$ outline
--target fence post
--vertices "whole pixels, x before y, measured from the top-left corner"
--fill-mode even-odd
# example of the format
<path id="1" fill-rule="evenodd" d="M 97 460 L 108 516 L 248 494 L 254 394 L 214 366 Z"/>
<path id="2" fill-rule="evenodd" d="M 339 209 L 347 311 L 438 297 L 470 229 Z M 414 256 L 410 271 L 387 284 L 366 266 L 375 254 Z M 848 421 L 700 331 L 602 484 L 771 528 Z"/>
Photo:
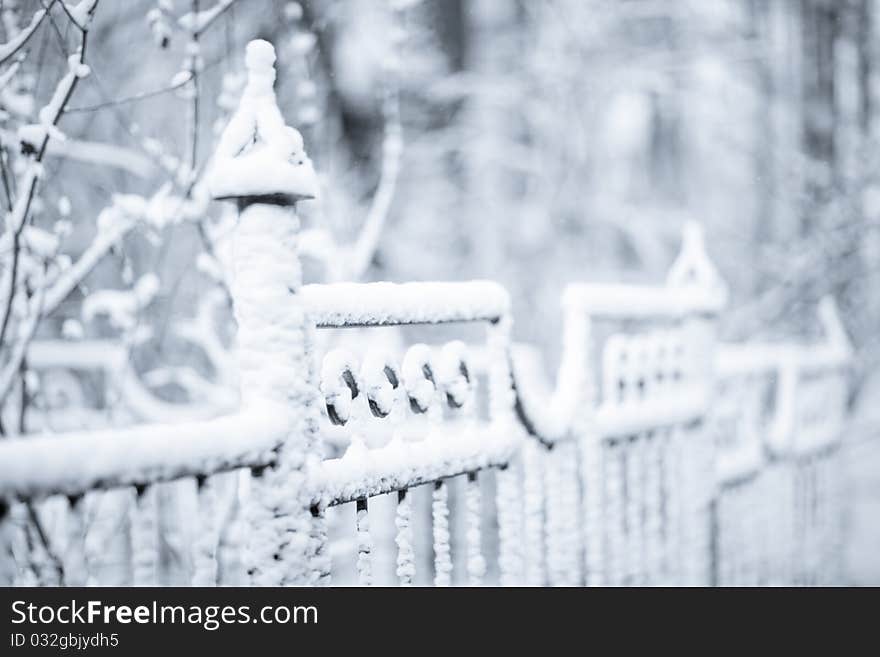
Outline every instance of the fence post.
<path id="1" fill-rule="evenodd" d="M 716 529 L 712 514 L 718 508 L 714 503 L 716 492 L 714 475 L 715 445 L 705 417 L 703 422 L 688 430 L 678 458 L 682 460 L 681 500 L 683 505 L 681 518 L 682 584 L 694 586 L 704 586 L 712 582 L 715 565 L 713 561 L 713 545 L 717 537 L 712 534 Z M 728 294 L 726 285 L 706 252 L 702 228 L 698 222 L 685 223 L 681 252 L 668 272 L 666 284 L 673 287 L 703 289 L 716 299 L 718 309 L 725 305 Z M 696 380 L 703 381 L 710 389 L 706 391 L 710 405 L 714 393 L 715 377 L 714 366 L 717 336 L 717 317 L 704 313 L 687 315 L 684 325 L 685 339 L 691 354 L 687 366 Z"/>
<path id="2" fill-rule="evenodd" d="M 312 345 L 314 329 L 300 296 L 302 274 L 297 252 L 297 236 L 300 224 L 294 211 L 297 201 L 316 197 L 316 179 L 298 131 L 285 125 L 273 94 L 275 53 L 273 46 L 262 39 L 249 42 L 246 53 L 248 80 L 239 106 L 223 133 L 207 180 L 211 194 L 217 200 L 235 200 L 240 213 L 232 245 L 232 295 L 238 327 L 238 353 L 242 407 L 275 402 L 271 409 L 287 418 L 289 430 L 270 467 L 255 471 L 246 510 L 249 533 L 245 561 L 253 585 L 297 585 L 318 583 L 327 572 L 320 556 L 324 548 L 323 513 L 312 513 L 306 472 L 319 457 L 317 403 Z"/>

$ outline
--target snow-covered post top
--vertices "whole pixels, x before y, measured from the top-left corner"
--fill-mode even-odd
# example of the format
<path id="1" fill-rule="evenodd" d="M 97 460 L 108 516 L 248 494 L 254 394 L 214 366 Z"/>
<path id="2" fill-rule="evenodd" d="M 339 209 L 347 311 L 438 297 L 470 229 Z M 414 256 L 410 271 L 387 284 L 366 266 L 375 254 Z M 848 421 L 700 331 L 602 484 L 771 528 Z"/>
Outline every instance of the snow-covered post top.
<path id="1" fill-rule="evenodd" d="M 317 429 L 318 411 L 311 350 L 313 325 L 309 322 L 301 296 L 302 274 L 297 251 L 299 220 L 294 211 L 297 201 L 316 197 L 315 173 L 304 151 L 301 133 L 285 124 L 273 92 L 275 53 L 271 43 L 259 40 L 248 43 L 246 57 L 248 80 L 239 106 L 222 135 L 206 182 L 214 199 L 236 201 L 240 215 L 233 239 L 231 289 L 238 328 L 237 348 L 242 405 L 274 403 L 270 412 L 286 417 L 289 430 L 275 460 L 275 466 L 254 479 L 250 498 L 251 546 L 245 560 L 254 585 L 315 584 L 315 572 L 321 570 L 314 555 L 319 547 L 312 538 L 319 532 L 309 511 L 310 499 L 305 483 L 310 464 L 318 459 Z"/>
<path id="2" fill-rule="evenodd" d="M 687 221 L 683 228 L 681 250 L 669 270 L 666 281 L 667 286 L 701 291 L 709 307 L 716 309 L 725 307 L 728 297 L 728 288 L 706 251 L 702 226 L 695 221 Z M 710 379 L 714 373 L 715 344 L 717 340 L 717 317 L 707 311 L 689 319 L 687 329 L 688 341 L 693 347 L 693 372 Z"/>
<path id="3" fill-rule="evenodd" d="M 296 201 L 315 197 L 317 185 L 313 168 L 305 153 L 300 132 L 284 124 L 273 89 L 275 54 L 273 46 L 262 39 L 248 43 L 246 54 L 248 81 L 239 105 L 222 135 L 207 180 L 213 199 L 237 201 L 240 213 L 232 248 L 233 271 L 232 291 L 238 325 L 238 352 L 240 365 L 242 401 L 245 405 L 254 400 L 288 401 L 291 381 L 303 379 L 304 363 L 292 362 L 303 347 L 304 316 L 296 295 L 303 282 L 295 244 L 300 223 L 294 211 Z"/>
<path id="4" fill-rule="evenodd" d="M 682 232 L 682 245 L 679 253 L 669 270 L 666 281 L 667 285 L 675 287 L 693 286 L 703 288 L 709 292 L 716 298 L 718 305 L 722 306 L 726 303 L 728 296 L 728 288 L 706 251 L 703 229 L 701 225 L 694 221 L 687 221 L 684 226 Z"/>
<path id="5" fill-rule="evenodd" d="M 300 200 L 316 198 L 317 183 L 313 167 L 305 152 L 301 134 L 295 129 L 286 125 L 277 104 L 273 86 L 276 77 L 274 65 L 276 58 L 273 46 L 264 40 L 254 40 L 247 45 L 246 64 L 248 79 L 239 106 L 221 136 L 208 180 L 209 189 L 215 199 L 238 200 L 239 204 L 265 203 L 289 206 Z"/>
<path id="6" fill-rule="evenodd" d="M 830 295 L 822 298 L 819 303 L 817 312 L 827 341 L 836 354 L 843 360 L 847 360 L 852 357 L 853 347 L 848 334 L 841 318 L 838 306 L 834 298 Z"/>

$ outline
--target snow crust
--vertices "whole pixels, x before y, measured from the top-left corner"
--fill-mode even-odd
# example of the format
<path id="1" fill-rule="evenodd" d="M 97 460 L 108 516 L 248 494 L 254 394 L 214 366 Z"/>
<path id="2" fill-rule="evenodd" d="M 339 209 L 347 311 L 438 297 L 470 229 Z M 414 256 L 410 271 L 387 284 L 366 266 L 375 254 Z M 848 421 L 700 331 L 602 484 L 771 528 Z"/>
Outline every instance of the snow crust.
<path id="1" fill-rule="evenodd" d="M 363 443 L 354 442 L 341 458 L 325 460 L 311 475 L 314 503 L 339 504 L 394 491 L 485 468 L 504 466 L 510 461 L 520 441 L 516 427 L 494 423 L 434 428 L 421 441 L 413 442 L 396 439 L 379 449 L 367 449 Z"/>
<path id="2" fill-rule="evenodd" d="M 72 432 L 52 436 L 8 439 L 0 443 L 0 498 L 38 499 L 54 494 L 74 496 L 95 489 L 147 484 L 244 467 L 263 465 L 272 462 L 272 451 L 284 440 L 286 410 L 269 403 L 256 405 L 247 412 L 214 420 L 167 425 L 155 424 L 116 430 Z"/>
<path id="3" fill-rule="evenodd" d="M 255 40 L 248 43 L 245 61 L 248 77 L 239 106 L 222 133 L 207 179 L 207 184 L 213 197 L 219 199 L 266 196 L 283 198 L 288 202 L 317 196 L 317 180 L 312 165 L 305 152 L 301 133 L 286 125 L 278 107 L 273 87 L 275 79 L 275 51 L 271 44 L 263 40 Z"/>
<path id="4" fill-rule="evenodd" d="M 509 296 L 502 286 L 490 281 L 467 281 L 469 282 L 359 283 L 315 284 L 302 286 L 301 295 L 315 323 L 320 327 L 383 326 L 424 323 L 430 324 L 469 321 L 495 321 L 508 314 L 510 306 Z"/>

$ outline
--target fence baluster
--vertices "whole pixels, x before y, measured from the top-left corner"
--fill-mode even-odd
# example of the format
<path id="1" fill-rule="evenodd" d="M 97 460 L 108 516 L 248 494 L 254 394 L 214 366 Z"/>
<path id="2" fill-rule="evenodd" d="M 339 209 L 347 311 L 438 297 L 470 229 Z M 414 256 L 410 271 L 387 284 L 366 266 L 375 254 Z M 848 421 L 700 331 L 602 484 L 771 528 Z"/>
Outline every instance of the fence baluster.
<path id="1" fill-rule="evenodd" d="M 640 435 L 635 435 L 623 441 L 622 453 L 624 460 L 625 506 L 626 545 L 625 556 L 625 584 L 630 585 L 639 585 L 644 571 L 643 566 L 643 530 L 641 508 L 643 493 L 642 474 L 644 437 Z"/>
<path id="2" fill-rule="evenodd" d="M 605 569 L 608 586 L 620 586 L 624 584 L 626 559 L 626 521 L 624 491 L 625 482 L 624 449 L 619 438 L 607 441 L 605 448 L 604 504 L 603 525 L 606 536 Z"/>
<path id="3" fill-rule="evenodd" d="M 605 452 L 600 438 L 593 434 L 586 434 L 580 442 L 581 452 L 581 479 L 583 494 L 584 575 L 585 583 L 589 586 L 600 586 L 605 583 L 604 570 L 604 552 L 605 530 L 603 519 L 604 499 L 604 460 Z"/>
<path id="4" fill-rule="evenodd" d="M 481 528 L 482 516 L 482 499 L 479 480 L 476 472 L 467 473 L 466 488 L 466 529 L 467 563 L 468 585 L 477 586 L 481 584 L 486 570 L 486 565 L 481 546 L 482 536 Z"/>
<path id="5" fill-rule="evenodd" d="M 66 513 L 66 532 L 68 541 L 63 559 L 64 567 L 64 584 L 68 586 L 85 586 L 88 580 L 88 565 L 85 546 L 87 527 L 85 515 L 86 507 L 84 494 L 67 498 L 68 506 Z"/>
<path id="6" fill-rule="evenodd" d="M 242 502 L 240 493 L 241 481 L 246 471 L 235 471 L 229 474 L 232 499 L 227 513 L 220 527 L 217 549 L 217 580 L 219 585 L 230 586 L 243 585 L 245 581 L 244 562 L 244 523 L 242 517 Z"/>
<path id="7" fill-rule="evenodd" d="M 662 485 L 664 492 L 664 569 L 665 577 L 670 584 L 680 581 L 681 569 L 680 554 L 679 550 L 681 535 L 681 524 L 680 467 L 681 443 L 680 430 L 676 427 L 672 427 L 663 434 L 663 442 Z"/>
<path id="8" fill-rule="evenodd" d="M 192 582 L 194 586 L 210 586 L 216 584 L 218 572 L 217 553 L 218 542 L 217 521 L 218 506 L 217 483 L 213 477 L 199 476 L 196 480 L 198 518 L 198 532 L 194 542 L 193 571 Z"/>
<path id="9" fill-rule="evenodd" d="M 525 582 L 531 586 L 543 586 L 545 582 L 544 500 L 544 480 L 541 455 L 544 448 L 533 441 L 529 441 L 523 444 L 523 490 Z"/>
<path id="10" fill-rule="evenodd" d="M 368 507 L 368 498 L 358 498 L 356 502 L 356 523 L 357 545 L 358 552 L 357 559 L 357 572 L 359 584 L 363 586 L 370 586 L 373 584 L 372 565 L 372 549 L 373 545 L 370 530 Z"/>
<path id="11" fill-rule="evenodd" d="M 398 548 L 396 573 L 402 586 L 411 586 L 415 575 L 415 565 L 413 543 L 413 532 L 411 524 L 412 517 L 412 501 L 407 489 L 403 489 L 398 492 L 398 496 L 395 523 L 397 530 L 395 542 Z"/>
<path id="12" fill-rule="evenodd" d="M 661 575 L 662 561 L 662 496 L 661 475 L 660 436 L 655 432 L 650 432 L 644 436 L 645 444 L 643 454 L 644 485 L 643 492 L 644 526 L 643 546 L 644 583 L 649 585 L 658 583 Z"/>
<path id="13" fill-rule="evenodd" d="M 545 512 L 546 516 L 545 529 L 547 572 L 547 578 L 550 586 L 557 586 L 562 585 L 566 576 L 566 569 L 563 540 L 563 534 L 566 530 L 566 518 L 561 504 L 562 490 L 562 471 L 560 467 L 559 450 L 560 446 L 556 445 L 552 450 L 544 450 L 540 457 L 545 463 L 545 477 L 544 482 L 546 502 Z"/>
<path id="14" fill-rule="evenodd" d="M 435 585 L 439 587 L 447 587 L 451 585 L 451 577 L 453 566 L 451 555 L 448 498 L 448 487 L 443 480 L 435 481 L 432 497 L 432 515 Z"/>
<path id="15" fill-rule="evenodd" d="M 555 468 L 559 468 L 560 476 L 559 496 L 554 506 L 558 506 L 558 514 L 561 521 L 558 530 L 560 535 L 559 542 L 560 571 L 557 575 L 560 585 L 575 586 L 581 583 L 581 566 L 580 551 L 582 542 L 581 528 L 577 520 L 580 518 L 579 501 L 578 464 L 576 447 L 572 442 L 560 443 L 554 447 Z"/>
<path id="16" fill-rule="evenodd" d="M 516 464 L 511 464 L 496 473 L 496 505 L 498 517 L 500 582 L 502 586 L 512 586 L 521 584 L 523 578 L 522 539 L 522 513 L 519 469 Z"/>
<path id="17" fill-rule="evenodd" d="M 156 503 L 156 489 L 152 486 L 137 486 L 134 490 L 134 496 L 130 524 L 131 555 L 132 561 L 132 580 L 134 586 L 154 586 L 158 585 L 157 573 L 159 544 L 158 539 L 158 511 Z"/>

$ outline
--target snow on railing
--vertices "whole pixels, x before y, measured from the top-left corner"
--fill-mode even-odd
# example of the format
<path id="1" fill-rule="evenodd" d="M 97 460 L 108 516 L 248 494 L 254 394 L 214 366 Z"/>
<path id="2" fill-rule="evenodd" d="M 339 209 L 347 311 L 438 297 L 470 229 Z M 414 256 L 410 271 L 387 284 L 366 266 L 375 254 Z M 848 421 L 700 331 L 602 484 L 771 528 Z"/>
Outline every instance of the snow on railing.
<path id="1" fill-rule="evenodd" d="M 320 328 L 381 327 L 455 323 L 484 325 L 489 362 L 487 407 L 480 413 L 476 393 L 477 379 L 469 362 L 467 346 L 458 340 L 438 347 L 414 343 L 397 359 L 380 347 L 367 347 L 359 367 L 355 356 L 338 347 L 324 354 L 319 387 L 324 397 L 326 428 L 347 446 L 343 455 L 326 460 L 312 472 L 313 510 L 319 514 L 324 507 L 357 502 L 358 581 L 364 585 L 373 582 L 372 543 L 369 527 L 369 498 L 388 493 L 397 494 L 396 526 L 397 576 L 402 585 L 412 584 L 415 573 L 411 520 L 413 487 L 428 484 L 433 486 L 432 514 L 434 522 L 434 583 L 441 586 L 450 584 L 451 562 L 448 525 L 447 487 L 452 479 L 464 476 L 466 489 L 466 551 L 468 582 L 479 584 L 486 570 L 480 539 L 482 520 L 479 471 L 496 467 L 497 503 L 502 517 L 516 510 L 516 476 L 512 462 L 522 435 L 514 421 L 511 379 L 507 364 L 510 320 L 508 294 L 495 283 L 478 281 L 459 283 L 385 283 L 314 285 L 303 288 L 310 319 Z M 515 521 L 506 519 L 499 543 L 500 576 L 503 583 L 517 582 L 517 545 Z"/>
<path id="2" fill-rule="evenodd" d="M 71 432 L 43 437 L 14 438 L 3 441 L 0 465 L 0 498 L 37 500 L 54 495 L 77 497 L 90 491 L 132 486 L 144 486 L 189 477 L 199 477 L 246 467 L 264 467 L 274 463 L 273 453 L 284 441 L 285 427 L 280 409 L 272 404 L 262 404 L 236 415 L 206 421 L 164 425 L 146 425 L 116 430 Z"/>
<path id="3" fill-rule="evenodd" d="M 818 307 L 826 341 L 815 344 L 768 344 L 754 343 L 721 345 L 717 355 L 718 383 L 711 422 L 716 441 L 716 476 L 718 489 L 713 510 L 714 541 L 713 582 L 721 585 L 816 584 L 836 581 L 841 537 L 841 508 L 838 453 L 847 413 L 847 376 L 852 350 L 832 299 L 824 299 Z"/>
<path id="4" fill-rule="evenodd" d="M 135 491 L 119 512 L 130 517 L 130 583 L 155 584 L 158 580 L 160 514 L 157 483 L 191 480 L 197 493 L 192 582 L 209 585 L 230 569 L 223 554 L 236 553 L 255 584 L 326 583 L 329 579 L 325 512 L 328 506 L 357 501 L 360 544 L 358 565 L 363 583 L 370 580 L 367 498 L 389 492 L 397 492 L 398 575 L 402 584 L 414 581 L 410 488 L 432 483 L 437 584 L 449 583 L 451 569 L 446 482 L 460 475 L 466 479 L 467 571 L 470 584 L 480 583 L 486 567 L 481 545 L 482 506 L 478 472 L 497 467 L 497 493 L 502 529 L 498 548 L 502 582 L 518 582 L 517 477 L 513 461 L 520 434 L 514 422 L 512 388 L 507 356 L 510 324 L 508 295 L 492 282 L 448 283 L 302 285 L 296 248 L 299 223 L 291 208 L 318 188 L 299 133 L 284 124 L 274 98 L 274 49 L 263 40 L 248 45 L 246 63 L 250 77 L 239 108 L 224 133 L 207 178 L 213 197 L 237 202 L 240 215 L 234 238 L 232 292 L 236 317 L 242 408 L 234 415 L 206 421 L 21 438 L 0 444 L 0 491 L 3 538 L 20 554 L 22 518 L 40 500 L 55 495 L 67 499 L 66 522 L 74 531 L 66 555 L 29 555 L 27 561 L 40 583 L 79 583 L 99 581 L 84 550 L 88 528 L 84 498 L 111 489 Z M 413 344 L 400 364 L 378 351 L 367 351 L 361 369 L 336 349 L 326 355 L 320 378 L 316 366 L 320 343 L 315 329 L 456 323 L 483 324 L 490 361 L 487 408 L 477 409 L 476 378 L 470 371 L 465 345 L 456 341 L 439 348 Z M 323 436 L 334 428 L 347 430 L 348 448 L 341 456 L 321 461 Z M 124 350 L 102 353 L 99 368 L 128 380 Z M 236 502 L 237 479 L 220 479 L 217 474 L 243 468 L 244 500 Z M 392 437 L 387 444 L 368 450 L 363 433 L 371 430 Z M 54 344 L 37 345 L 31 355 L 51 366 Z M 70 351 L 59 360 L 56 348 L 54 364 L 81 365 Z M 364 414 L 384 424 L 379 429 L 364 422 Z M 20 568 L 10 574 L 15 581 L 27 581 Z M 221 519 L 233 528 L 218 527 Z"/>
<path id="5" fill-rule="evenodd" d="M 323 328 L 334 328 L 423 324 L 436 324 L 479 321 L 498 322 L 509 314 L 510 306 L 509 297 L 505 289 L 496 283 L 488 281 L 463 282 L 424 282 L 399 284 L 384 282 L 362 284 L 346 283 L 307 285 L 301 289 L 302 296 L 316 325 Z"/>
<path id="6" fill-rule="evenodd" d="M 128 583 L 153 584 L 160 582 L 160 501 L 166 486 L 191 487 L 193 584 L 240 583 L 239 569 L 255 584 L 327 584 L 331 571 L 328 508 L 353 504 L 354 562 L 360 584 L 373 583 L 375 536 L 369 499 L 393 494 L 395 571 L 400 584 L 412 584 L 418 574 L 414 538 L 415 486 L 430 485 L 432 579 L 439 587 L 453 582 L 452 509 L 462 509 L 464 570 L 469 584 L 483 584 L 487 575 L 486 546 L 497 544 L 497 570 L 501 584 L 706 584 L 828 581 L 839 545 L 835 454 L 846 412 L 846 373 L 852 351 L 833 305 L 823 301 L 820 311 L 827 340 L 821 345 L 716 345 L 716 324 L 728 291 L 708 257 L 697 225 L 686 226 L 682 248 L 663 286 L 572 284 L 563 292 L 563 355 L 554 390 L 544 383 L 535 352 L 510 344 L 510 301 L 504 288 L 491 282 L 302 285 L 295 203 L 314 196 L 318 187 L 299 132 L 285 125 L 273 95 L 275 50 L 262 40 L 247 46 L 248 86 L 222 138 L 206 179 L 215 199 L 235 201 L 240 212 L 233 243 L 231 289 L 237 321 L 241 408 L 237 413 L 211 420 L 18 438 L 0 442 L 0 577 L 19 583 L 100 583 L 103 545 L 113 543 L 113 562 L 129 561 Z M 151 400 L 130 372 L 124 350 L 106 351 L 99 360 L 138 401 Z M 35 343 L 30 364 L 84 366 L 94 360 L 51 343 Z M 482 328 L 484 343 L 400 344 L 413 328 L 465 337 Z M 39 544 L 23 533 L 37 521 L 60 515 L 64 541 Z M 493 478 L 498 538 L 485 541 L 483 481 Z M 114 522 L 92 523 L 107 499 Z M 178 526 L 162 537 L 177 546 L 187 543 Z M 453 482 L 463 483 L 462 498 L 451 495 Z M 119 539 L 119 521 L 130 530 Z"/>
<path id="7" fill-rule="evenodd" d="M 645 584 L 670 582 L 700 584 L 708 582 L 708 513 L 712 490 L 711 459 L 704 428 L 711 400 L 714 321 L 724 305 L 726 292 L 704 252 L 697 228 L 687 229 L 682 252 L 663 286 L 570 284 L 563 293 L 564 323 L 562 362 L 554 391 L 541 390 L 538 360 L 522 349 L 514 349 L 512 361 L 520 420 L 535 440 L 526 445 L 526 508 L 531 517 L 526 545 L 533 545 L 536 558 L 546 544 L 546 569 L 532 568 L 532 583 Z M 594 336 L 610 327 L 613 333 L 597 346 Z M 570 517 L 580 517 L 580 526 L 572 528 Z M 577 468 L 564 467 L 569 462 L 580 463 Z"/>

